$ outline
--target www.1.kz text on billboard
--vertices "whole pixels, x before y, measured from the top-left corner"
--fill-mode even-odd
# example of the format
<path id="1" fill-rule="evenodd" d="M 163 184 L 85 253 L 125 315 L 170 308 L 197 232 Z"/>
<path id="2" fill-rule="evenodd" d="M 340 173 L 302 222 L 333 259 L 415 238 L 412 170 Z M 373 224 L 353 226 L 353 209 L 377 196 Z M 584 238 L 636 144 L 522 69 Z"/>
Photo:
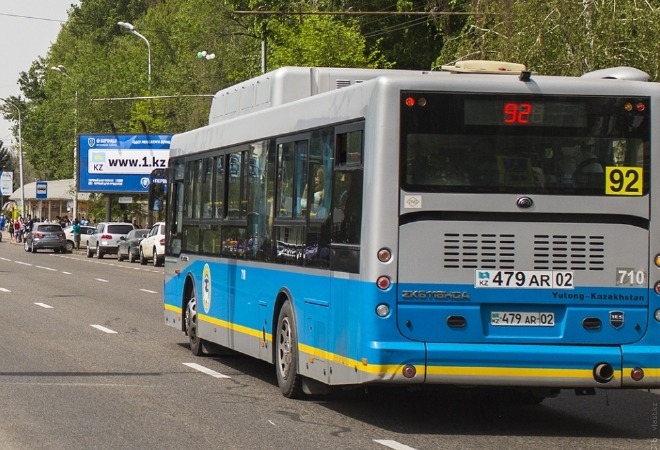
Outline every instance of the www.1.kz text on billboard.
<path id="1" fill-rule="evenodd" d="M 120 134 L 118 135 L 79 135 L 79 162 L 78 166 L 79 178 L 78 188 L 79 192 L 101 193 L 125 193 L 144 194 L 148 193 L 149 177 L 152 170 L 167 167 L 171 140 L 172 135 L 148 135 Z"/>

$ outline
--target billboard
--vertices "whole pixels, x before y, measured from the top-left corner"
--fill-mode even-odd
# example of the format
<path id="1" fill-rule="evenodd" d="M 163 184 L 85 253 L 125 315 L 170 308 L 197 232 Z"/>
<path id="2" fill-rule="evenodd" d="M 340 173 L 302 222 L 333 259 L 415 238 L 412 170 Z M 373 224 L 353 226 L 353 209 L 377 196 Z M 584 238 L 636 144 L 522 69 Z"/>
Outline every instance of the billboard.
<path id="1" fill-rule="evenodd" d="M 102 135 L 80 134 L 78 138 L 79 157 L 78 172 L 78 191 L 93 193 L 116 193 L 147 194 L 149 189 L 150 175 L 153 170 L 168 167 L 169 152 L 172 134 L 124 134 Z"/>
<path id="2" fill-rule="evenodd" d="M 3 196 L 11 196 L 13 192 L 13 172 L 4 171 L 0 171 L 0 194 Z"/>

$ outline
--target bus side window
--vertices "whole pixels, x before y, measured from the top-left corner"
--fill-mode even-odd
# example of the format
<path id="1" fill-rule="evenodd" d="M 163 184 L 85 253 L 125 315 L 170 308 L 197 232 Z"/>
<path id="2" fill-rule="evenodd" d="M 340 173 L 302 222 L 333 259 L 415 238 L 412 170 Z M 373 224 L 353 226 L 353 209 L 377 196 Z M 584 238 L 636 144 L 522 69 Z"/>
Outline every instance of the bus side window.
<path id="1" fill-rule="evenodd" d="M 360 241 L 360 230 L 362 214 L 362 170 L 338 171 L 335 172 L 335 196 L 332 217 L 332 242 L 335 243 L 359 245 Z"/>

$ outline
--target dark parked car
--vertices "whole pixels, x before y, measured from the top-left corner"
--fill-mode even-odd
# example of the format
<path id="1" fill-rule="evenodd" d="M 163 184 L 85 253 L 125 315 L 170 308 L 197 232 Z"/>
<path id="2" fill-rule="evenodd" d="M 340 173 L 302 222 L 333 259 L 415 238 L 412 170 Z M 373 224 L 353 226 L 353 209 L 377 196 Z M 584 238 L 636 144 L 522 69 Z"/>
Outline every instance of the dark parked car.
<path id="1" fill-rule="evenodd" d="M 33 224 L 32 231 L 26 234 L 24 238 L 24 247 L 25 251 L 35 253 L 40 249 L 52 249 L 55 253 L 66 252 L 66 241 L 65 234 L 61 226 L 61 225 L 48 222 L 37 222 Z"/>
<path id="2" fill-rule="evenodd" d="M 134 229 L 127 234 L 126 237 L 122 236 L 119 238 L 120 240 L 118 245 L 117 256 L 118 261 L 122 261 L 127 258 L 129 262 L 134 262 L 138 260 L 139 256 L 139 243 L 146 237 L 150 230 L 148 229 Z"/>

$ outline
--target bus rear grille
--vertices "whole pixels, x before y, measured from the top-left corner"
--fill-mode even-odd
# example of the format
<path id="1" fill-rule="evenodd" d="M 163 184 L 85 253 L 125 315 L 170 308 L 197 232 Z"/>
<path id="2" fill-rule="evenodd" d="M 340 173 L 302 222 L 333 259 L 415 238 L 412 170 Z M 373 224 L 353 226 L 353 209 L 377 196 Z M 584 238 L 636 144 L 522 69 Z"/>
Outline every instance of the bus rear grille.
<path id="1" fill-rule="evenodd" d="M 515 261 L 515 236 L 511 234 L 476 234 L 444 233 L 444 268 L 503 269 L 513 269 Z"/>
<path id="2" fill-rule="evenodd" d="M 600 271 L 604 270 L 605 243 L 604 236 L 568 235 L 534 235 L 534 269 L 539 270 L 547 269 L 558 270 L 583 270 Z"/>
<path id="3" fill-rule="evenodd" d="M 445 233 L 443 239 L 443 262 L 444 268 L 496 269 L 523 270 L 529 267 L 534 270 L 551 270 L 600 271 L 604 270 L 605 241 L 604 236 L 566 235 L 534 235 L 532 245 L 517 241 L 515 234 Z M 528 256 L 533 259 L 532 263 L 528 262 Z M 523 251 L 526 257 L 520 258 Z"/>

